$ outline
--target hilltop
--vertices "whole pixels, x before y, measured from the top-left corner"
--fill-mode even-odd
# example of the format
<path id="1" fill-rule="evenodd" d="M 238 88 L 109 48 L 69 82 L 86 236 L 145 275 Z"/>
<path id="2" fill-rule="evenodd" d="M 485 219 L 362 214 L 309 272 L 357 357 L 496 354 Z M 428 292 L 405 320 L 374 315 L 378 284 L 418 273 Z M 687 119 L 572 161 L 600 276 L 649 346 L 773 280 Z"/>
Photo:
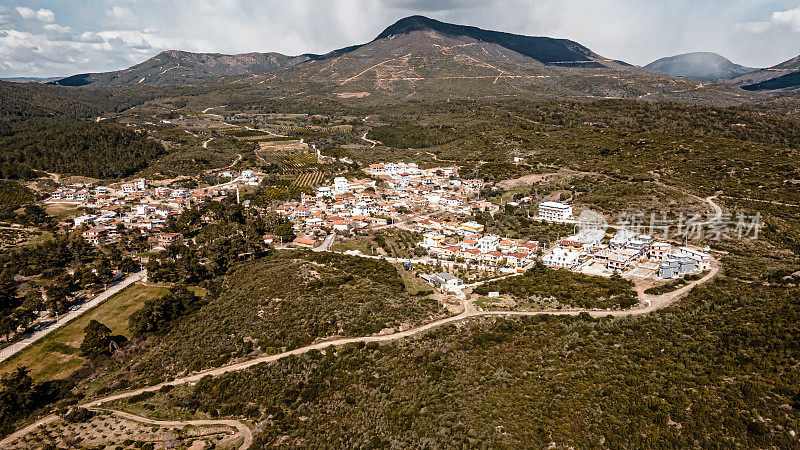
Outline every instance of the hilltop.
<path id="1" fill-rule="evenodd" d="M 718 81 L 746 74 L 758 70 L 757 68 L 746 67 L 732 62 L 728 59 L 718 54 L 709 52 L 694 52 L 661 58 L 648 64 L 643 68 L 679 77 L 690 77 L 702 81 Z"/>

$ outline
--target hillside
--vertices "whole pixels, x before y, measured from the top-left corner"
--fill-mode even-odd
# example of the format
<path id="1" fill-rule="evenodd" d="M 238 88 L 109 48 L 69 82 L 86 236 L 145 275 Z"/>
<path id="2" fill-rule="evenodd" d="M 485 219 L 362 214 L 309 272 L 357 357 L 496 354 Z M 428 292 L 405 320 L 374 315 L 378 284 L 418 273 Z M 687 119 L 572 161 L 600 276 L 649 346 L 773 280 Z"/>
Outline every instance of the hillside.
<path id="1" fill-rule="evenodd" d="M 661 58 L 648 64 L 643 68 L 679 77 L 690 77 L 702 81 L 717 81 L 742 75 L 758 70 L 758 69 L 739 65 L 718 54 L 709 52 L 694 52 Z"/>
<path id="2" fill-rule="evenodd" d="M 800 56 L 797 56 L 772 67 L 756 71 L 736 78 L 730 82 L 751 91 L 774 90 L 780 90 L 791 91 L 800 89 L 800 60 Z"/>
<path id="3" fill-rule="evenodd" d="M 222 76 L 263 74 L 289 67 L 309 59 L 309 56 L 288 56 L 277 53 L 250 53 L 231 55 L 212 53 L 195 53 L 173 50 L 163 52 L 148 60 L 124 70 L 101 73 L 89 73 L 75 75 L 52 82 L 64 86 L 119 87 L 139 84 L 154 85 L 173 85 L 194 83 L 199 81 Z"/>

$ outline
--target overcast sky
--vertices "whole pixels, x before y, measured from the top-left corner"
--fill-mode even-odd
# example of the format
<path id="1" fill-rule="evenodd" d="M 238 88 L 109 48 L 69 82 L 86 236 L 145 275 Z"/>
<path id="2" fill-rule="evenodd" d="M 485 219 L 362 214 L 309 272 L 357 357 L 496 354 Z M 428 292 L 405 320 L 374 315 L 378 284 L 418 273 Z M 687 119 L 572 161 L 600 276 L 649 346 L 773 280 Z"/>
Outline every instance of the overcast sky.
<path id="1" fill-rule="evenodd" d="M 445 21 L 522 34 L 567 38 L 577 41 L 604 56 L 642 65 L 660 57 L 693 51 L 715 51 L 739 64 L 765 68 L 800 54 L 800 0 L 577 0 L 573 1 L 471 0 L 327 0 L 118 0 L 53 0 L 31 1 L 0 0 L 0 77 L 68 75 L 85 72 L 116 70 L 136 64 L 166 49 L 229 53 L 278 51 L 285 54 L 318 53 L 371 40 L 395 20 L 417 13 Z"/>

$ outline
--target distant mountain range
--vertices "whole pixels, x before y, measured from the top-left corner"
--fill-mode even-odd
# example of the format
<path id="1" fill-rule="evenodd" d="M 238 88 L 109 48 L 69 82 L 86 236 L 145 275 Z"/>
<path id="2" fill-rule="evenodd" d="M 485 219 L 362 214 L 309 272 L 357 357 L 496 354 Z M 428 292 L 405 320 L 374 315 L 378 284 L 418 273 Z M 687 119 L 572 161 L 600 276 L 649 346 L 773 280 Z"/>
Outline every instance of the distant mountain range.
<path id="1" fill-rule="evenodd" d="M 112 72 L 79 74 L 58 80 L 51 83 L 66 86 L 119 87 L 139 84 L 152 85 L 167 85 L 188 84 L 223 76 L 255 74 L 262 74 L 292 66 L 311 59 L 305 55 L 293 57 L 277 53 L 250 53 L 231 55 L 212 53 L 196 53 L 174 50 L 169 50 L 161 53 L 152 58 L 127 69 Z"/>
<path id="2" fill-rule="evenodd" d="M 46 83 L 63 79 L 63 77 L 10 77 L 6 78 L 0 78 L 0 81 L 6 81 L 20 83 Z"/>
<path id="3" fill-rule="evenodd" d="M 663 100 L 723 105 L 741 104 L 741 90 L 733 85 L 702 86 L 692 79 L 675 79 L 671 75 L 707 80 L 716 80 L 744 74 L 752 69 L 737 65 L 718 55 L 701 53 L 664 58 L 643 68 L 600 55 L 580 43 L 566 39 L 526 36 L 447 23 L 421 16 L 409 16 L 391 25 L 370 42 L 338 49 L 322 55 L 312 54 L 289 56 L 277 53 L 253 53 L 230 55 L 169 50 L 127 69 L 112 72 L 81 74 L 51 82 L 63 86 L 83 86 L 91 88 L 113 88 L 131 86 L 173 86 L 202 83 L 210 90 L 224 90 L 233 83 L 240 88 L 249 88 L 253 95 L 270 95 L 264 88 L 277 89 L 272 92 L 336 95 L 345 98 L 362 98 L 366 95 L 378 94 L 401 98 L 465 98 L 523 96 L 531 98 L 635 98 L 654 101 Z"/>
<path id="4" fill-rule="evenodd" d="M 648 64 L 644 68 L 658 72 L 681 77 L 690 77 L 702 81 L 718 81 L 735 77 L 759 70 L 759 69 L 739 65 L 718 54 L 709 52 L 694 52 L 661 58 Z"/>

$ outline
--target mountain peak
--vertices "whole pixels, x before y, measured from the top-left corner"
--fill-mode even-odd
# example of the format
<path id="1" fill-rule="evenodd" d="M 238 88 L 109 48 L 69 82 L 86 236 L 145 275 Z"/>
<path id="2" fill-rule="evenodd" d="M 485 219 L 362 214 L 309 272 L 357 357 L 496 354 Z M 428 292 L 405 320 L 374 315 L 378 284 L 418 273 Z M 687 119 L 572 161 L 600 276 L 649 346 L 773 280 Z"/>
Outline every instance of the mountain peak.
<path id="1" fill-rule="evenodd" d="M 482 29 L 477 27 L 447 23 L 419 15 L 414 15 L 399 20 L 388 27 L 376 37 L 373 42 L 417 31 L 432 31 L 450 37 L 464 37 L 488 43 L 496 44 L 546 64 L 561 65 L 581 67 L 604 67 L 595 60 L 603 58 L 586 47 L 572 40 L 546 37 L 535 37 Z"/>
<path id="2" fill-rule="evenodd" d="M 427 30 L 442 31 L 449 26 L 454 27 L 458 27 L 458 25 L 447 24 L 421 15 L 413 15 L 401 19 L 388 27 L 374 39 L 377 40 L 386 38 L 397 35 L 409 33 L 415 31 L 423 31 Z"/>

